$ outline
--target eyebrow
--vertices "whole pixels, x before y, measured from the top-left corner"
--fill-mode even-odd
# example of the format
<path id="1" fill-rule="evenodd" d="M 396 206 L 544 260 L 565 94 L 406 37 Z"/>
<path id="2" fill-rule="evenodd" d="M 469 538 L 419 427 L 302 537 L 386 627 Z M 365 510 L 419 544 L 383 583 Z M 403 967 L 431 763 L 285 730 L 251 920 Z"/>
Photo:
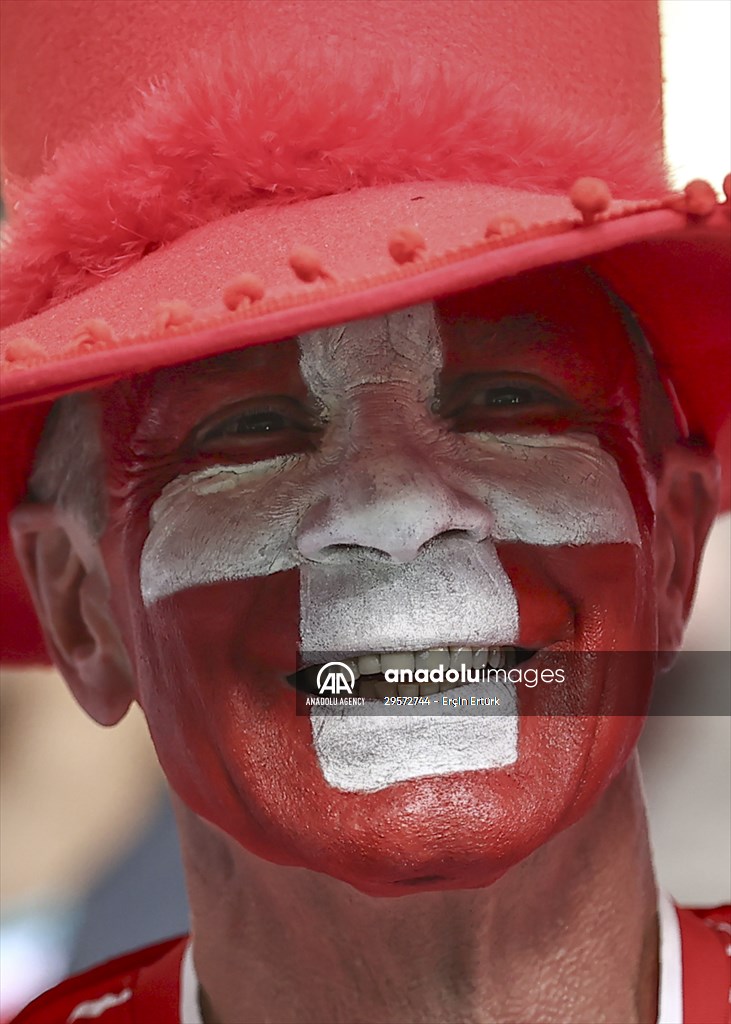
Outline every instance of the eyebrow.
<path id="1" fill-rule="evenodd" d="M 266 370 L 263 360 L 257 360 L 248 355 L 255 349 L 264 349 L 263 345 L 249 347 L 168 368 L 153 375 L 151 386 L 146 384 L 150 377 L 138 378 L 132 401 L 136 404 L 135 423 L 130 439 L 131 446 L 137 448 L 156 447 L 164 420 L 170 434 L 179 433 L 184 426 L 187 434 L 190 422 L 183 422 L 182 409 L 194 409 L 194 419 L 212 405 L 230 396 L 232 401 L 241 396 L 242 388 L 246 387 L 245 379 Z M 272 344 L 296 343 L 296 338 L 288 337 Z M 265 347 L 271 351 L 272 342 Z M 190 417 L 187 413 L 184 420 L 189 421 Z"/>

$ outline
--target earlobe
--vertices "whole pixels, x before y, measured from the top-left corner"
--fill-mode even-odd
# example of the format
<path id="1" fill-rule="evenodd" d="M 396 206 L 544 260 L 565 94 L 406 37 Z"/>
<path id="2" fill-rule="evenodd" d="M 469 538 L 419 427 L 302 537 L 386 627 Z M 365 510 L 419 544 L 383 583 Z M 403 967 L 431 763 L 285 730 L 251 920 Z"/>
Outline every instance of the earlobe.
<path id="1" fill-rule="evenodd" d="M 131 666 L 111 607 L 107 574 L 98 544 L 82 522 L 52 505 L 28 504 L 13 510 L 9 520 L 15 551 L 31 594 L 49 651 L 78 702 L 90 716 L 102 725 L 113 725 L 123 717 L 135 696 Z"/>
<path id="2" fill-rule="evenodd" d="M 655 540 L 655 583 L 658 605 L 658 646 L 660 651 L 673 652 L 680 648 L 686 623 L 692 604 L 700 561 L 706 538 L 717 512 L 719 499 L 719 468 L 716 458 L 708 452 L 678 444 L 671 447 L 665 452 L 657 489 Z"/>

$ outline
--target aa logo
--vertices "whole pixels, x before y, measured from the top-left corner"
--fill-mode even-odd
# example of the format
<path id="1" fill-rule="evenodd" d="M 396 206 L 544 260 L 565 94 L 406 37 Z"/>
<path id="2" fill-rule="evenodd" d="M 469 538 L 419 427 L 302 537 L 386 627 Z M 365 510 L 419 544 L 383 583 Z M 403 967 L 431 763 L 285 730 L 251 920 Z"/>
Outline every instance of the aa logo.
<path id="1" fill-rule="evenodd" d="M 355 684 L 355 674 L 350 666 L 341 662 L 330 662 L 322 666 L 318 672 L 316 680 L 317 694 L 346 695 L 352 695 Z"/>

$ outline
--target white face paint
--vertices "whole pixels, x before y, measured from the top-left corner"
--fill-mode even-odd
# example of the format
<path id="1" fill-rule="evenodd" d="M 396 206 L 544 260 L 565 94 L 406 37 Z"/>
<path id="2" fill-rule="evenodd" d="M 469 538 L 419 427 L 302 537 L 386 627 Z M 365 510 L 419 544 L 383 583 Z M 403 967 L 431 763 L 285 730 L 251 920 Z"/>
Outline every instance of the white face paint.
<path id="1" fill-rule="evenodd" d="M 416 650 L 447 644 L 492 646 L 516 644 L 519 625 L 517 599 L 495 548 L 496 541 L 518 541 L 539 546 L 640 542 L 634 511 L 613 459 L 590 434 L 534 435 L 456 434 L 430 412 L 443 356 L 433 306 L 422 306 L 301 336 L 301 372 L 327 423 L 319 451 L 252 464 L 214 467 L 179 477 L 166 487 L 152 509 L 150 530 L 141 557 L 141 588 L 145 605 L 184 589 L 227 580 L 245 579 L 299 567 L 301 571 L 301 650 L 326 652 Z M 511 713 L 504 717 L 436 718 L 324 716 L 313 722 L 313 741 L 325 778 L 333 787 L 368 792 L 413 777 L 504 766 L 517 758 L 517 718 Z"/>
<path id="2" fill-rule="evenodd" d="M 473 697 L 496 697 L 500 703 L 483 714 L 466 714 L 459 708 L 439 704 L 430 708 L 427 715 L 421 707 L 398 708 L 395 715 L 375 714 L 366 706 L 349 706 L 341 708 L 322 708 L 312 720 L 313 742 L 324 777 L 331 786 L 348 792 L 375 792 L 401 781 L 458 772 L 502 768 L 517 761 L 518 723 L 516 692 L 513 683 L 469 683 L 452 692 L 469 700 Z"/>

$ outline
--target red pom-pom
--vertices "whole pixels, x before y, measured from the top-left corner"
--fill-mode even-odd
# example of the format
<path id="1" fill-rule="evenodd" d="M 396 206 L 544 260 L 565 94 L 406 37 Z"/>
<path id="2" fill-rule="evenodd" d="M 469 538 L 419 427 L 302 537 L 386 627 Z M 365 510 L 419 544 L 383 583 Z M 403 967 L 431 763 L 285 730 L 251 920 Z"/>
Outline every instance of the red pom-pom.
<path id="1" fill-rule="evenodd" d="M 523 226 L 518 219 L 508 214 L 504 214 L 496 217 L 488 223 L 485 233 L 486 238 L 497 236 L 506 236 L 514 234 L 522 230 Z"/>
<path id="2" fill-rule="evenodd" d="M 727 202 L 731 204 L 731 172 L 725 176 L 723 183 L 723 191 Z"/>
<path id="3" fill-rule="evenodd" d="M 4 348 L 2 354 L 4 361 L 10 364 L 15 364 L 19 366 L 36 361 L 44 356 L 44 350 L 38 343 L 29 338 L 22 337 L 9 342 Z"/>
<path id="4" fill-rule="evenodd" d="M 223 299 L 225 305 L 230 311 L 235 311 L 244 304 L 256 302 L 262 298 L 265 291 L 263 283 L 256 275 L 249 273 L 241 273 L 224 288 Z"/>
<path id="5" fill-rule="evenodd" d="M 400 265 L 415 261 L 426 250 L 426 243 L 424 238 L 418 230 L 410 226 L 403 226 L 395 231 L 391 236 L 388 243 L 388 251 L 393 260 Z"/>
<path id="6" fill-rule="evenodd" d="M 695 179 L 687 184 L 684 189 L 685 201 L 685 211 L 688 215 L 701 218 L 709 216 L 717 206 L 717 196 L 715 191 L 709 183 L 701 179 Z"/>
<path id="7" fill-rule="evenodd" d="M 319 254 L 313 248 L 302 245 L 292 250 L 289 257 L 289 264 L 296 276 L 301 280 L 307 283 L 311 283 L 321 278 L 327 279 L 331 276 L 324 267 Z"/>
<path id="8" fill-rule="evenodd" d="M 181 326 L 193 320 L 194 314 L 192 307 L 186 302 L 182 300 L 170 300 L 159 304 L 156 309 L 154 315 L 154 325 L 157 330 L 166 330 L 167 328 Z"/>
<path id="9" fill-rule="evenodd" d="M 98 343 L 110 342 L 114 340 L 113 332 L 105 320 L 98 319 L 90 319 L 81 324 L 74 334 L 69 348 L 73 350 L 82 351 L 93 349 Z"/>
<path id="10" fill-rule="evenodd" d="M 571 203 L 581 214 L 586 224 L 591 224 L 598 214 L 602 213 L 608 209 L 611 202 L 611 194 L 609 188 L 603 180 L 591 177 L 585 177 L 577 180 L 570 189 L 569 196 Z"/>

